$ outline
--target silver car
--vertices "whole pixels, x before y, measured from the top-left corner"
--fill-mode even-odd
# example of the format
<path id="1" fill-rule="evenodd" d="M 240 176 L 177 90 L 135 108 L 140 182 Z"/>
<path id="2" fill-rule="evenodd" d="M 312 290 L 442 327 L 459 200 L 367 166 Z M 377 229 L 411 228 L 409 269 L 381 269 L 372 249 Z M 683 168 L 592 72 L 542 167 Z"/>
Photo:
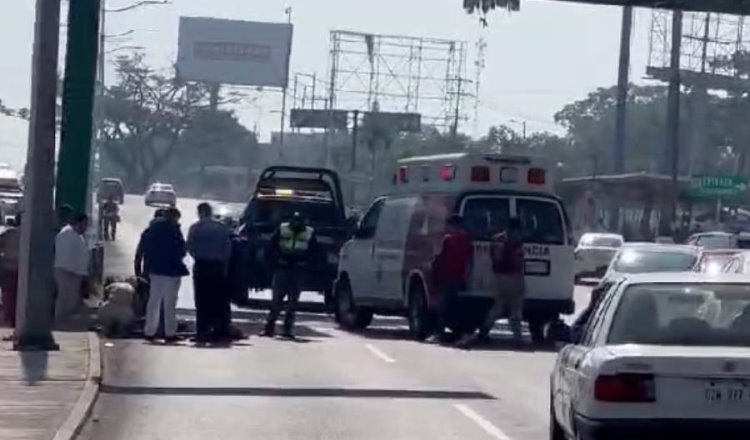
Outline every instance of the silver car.
<path id="1" fill-rule="evenodd" d="M 622 236 L 618 234 L 604 233 L 586 233 L 581 237 L 575 250 L 576 266 L 576 279 L 587 277 L 600 277 L 604 275 L 612 259 L 623 244 L 624 240 Z"/>
<path id="2" fill-rule="evenodd" d="M 148 206 L 168 206 L 172 207 L 176 206 L 177 198 L 176 193 L 173 186 L 169 184 L 157 183 L 153 183 L 145 195 L 145 204 Z"/>

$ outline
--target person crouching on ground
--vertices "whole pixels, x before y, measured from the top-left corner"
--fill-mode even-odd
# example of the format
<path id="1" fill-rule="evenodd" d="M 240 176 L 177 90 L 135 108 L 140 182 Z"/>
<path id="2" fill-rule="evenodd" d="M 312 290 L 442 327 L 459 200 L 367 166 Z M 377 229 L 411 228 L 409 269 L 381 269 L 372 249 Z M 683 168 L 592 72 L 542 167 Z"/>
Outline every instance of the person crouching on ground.
<path id="1" fill-rule="evenodd" d="M 104 290 L 104 300 L 98 311 L 98 318 L 104 335 L 109 338 L 116 337 L 127 337 L 132 331 L 135 323 L 136 315 L 134 310 L 136 293 L 136 287 L 137 279 L 134 278 L 126 281 L 117 281 L 108 283 Z"/>
<path id="2" fill-rule="evenodd" d="M 207 203 L 202 203 L 197 206 L 199 220 L 191 226 L 188 234 L 187 245 L 188 251 L 194 260 L 193 273 L 194 291 L 196 311 L 196 343 L 205 343 L 230 340 L 231 311 L 228 281 L 228 268 L 231 251 L 231 230 L 225 225 L 214 219 L 212 207 Z"/>
<path id="3" fill-rule="evenodd" d="M 186 254 L 186 244 L 179 224 L 180 212 L 175 208 L 171 208 L 166 211 L 164 218 L 153 222 L 148 228 L 148 233 L 143 236 L 142 248 L 143 260 L 145 265 L 144 272 L 149 275 L 150 291 L 147 307 L 144 333 L 146 340 L 154 340 L 158 330 L 161 311 L 164 316 L 164 336 L 166 342 L 170 343 L 178 341 L 177 335 L 176 306 L 182 277 L 187 276 L 189 272 L 183 261 Z"/>
<path id="4" fill-rule="evenodd" d="M 55 244 L 54 276 L 57 289 L 57 296 L 55 304 L 55 321 L 56 325 L 64 324 L 66 320 L 76 313 L 82 301 L 82 288 L 84 280 L 89 275 L 89 248 L 84 235 L 88 226 L 88 218 L 84 213 L 73 217 L 69 222 L 56 236 Z"/>

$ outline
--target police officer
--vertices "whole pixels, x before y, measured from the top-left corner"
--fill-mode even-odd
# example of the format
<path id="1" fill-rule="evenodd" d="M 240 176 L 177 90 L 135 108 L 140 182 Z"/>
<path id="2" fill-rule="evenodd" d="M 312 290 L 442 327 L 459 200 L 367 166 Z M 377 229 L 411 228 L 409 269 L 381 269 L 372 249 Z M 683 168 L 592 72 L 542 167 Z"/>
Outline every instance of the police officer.
<path id="1" fill-rule="evenodd" d="M 284 321 L 283 336 L 287 338 L 295 338 L 292 332 L 294 323 L 296 309 L 301 292 L 302 282 L 317 253 L 317 242 L 314 229 L 306 224 L 305 219 L 296 211 L 290 221 L 281 224 L 272 238 L 266 253 L 267 258 L 273 270 L 273 279 L 272 283 L 273 295 L 272 303 L 262 336 L 272 337 L 275 333 L 275 325 L 285 298 L 287 299 L 287 308 Z"/>

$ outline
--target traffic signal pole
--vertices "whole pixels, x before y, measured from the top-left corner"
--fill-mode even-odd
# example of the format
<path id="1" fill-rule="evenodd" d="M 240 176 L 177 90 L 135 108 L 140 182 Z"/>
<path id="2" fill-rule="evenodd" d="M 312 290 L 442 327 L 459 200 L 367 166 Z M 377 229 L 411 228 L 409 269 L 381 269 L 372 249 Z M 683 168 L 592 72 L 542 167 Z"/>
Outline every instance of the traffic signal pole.
<path id="1" fill-rule="evenodd" d="M 16 313 L 16 325 L 14 333 L 14 348 L 18 350 L 53 350 L 59 348 L 52 337 L 52 306 L 53 226 L 54 213 L 53 200 L 57 83 L 57 75 L 60 17 L 60 0 L 37 0 L 35 30 L 33 47 L 30 119 L 23 207 L 24 213 L 21 229 L 19 271 L 19 292 Z"/>
<path id="2" fill-rule="evenodd" d="M 76 213 L 85 213 L 88 203 L 93 123 L 94 94 L 96 81 L 100 35 L 99 31 L 101 10 L 100 0 L 69 0 L 67 54 L 66 52 L 60 151 L 58 158 L 56 197 L 55 201 L 58 208 L 66 204 L 71 206 Z"/>

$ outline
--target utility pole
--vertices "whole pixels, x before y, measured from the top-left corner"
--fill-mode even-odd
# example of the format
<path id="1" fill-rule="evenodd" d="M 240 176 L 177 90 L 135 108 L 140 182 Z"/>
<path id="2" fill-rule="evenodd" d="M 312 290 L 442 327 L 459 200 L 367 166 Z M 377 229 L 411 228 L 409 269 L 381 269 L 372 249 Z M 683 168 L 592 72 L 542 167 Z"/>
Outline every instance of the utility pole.
<path id="1" fill-rule="evenodd" d="M 19 276 L 19 295 L 16 311 L 15 350 L 54 350 L 59 349 L 52 335 L 52 280 L 53 252 L 52 248 L 54 211 L 53 202 L 56 117 L 57 76 L 60 18 L 60 0 L 37 0 L 35 30 L 32 63 L 32 86 L 27 159 L 27 168 L 29 175 L 25 176 L 27 184 L 23 200 L 25 214 L 21 229 Z"/>
<path id="2" fill-rule="evenodd" d="M 621 28 L 616 107 L 615 125 L 612 155 L 613 174 L 622 174 L 625 170 L 625 154 L 627 118 L 627 101 L 629 82 L 630 55 L 633 13 L 632 6 L 626 6 L 622 8 L 622 21 Z M 619 207 L 612 205 L 609 211 L 609 229 L 616 232 L 620 227 L 620 211 Z"/>
<path id="3" fill-rule="evenodd" d="M 615 131 L 615 136 L 613 148 L 613 174 L 620 174 L 624 172 L 625 168 L 625 158 L 624 153 L 626 141 L 626 130 L 627 100 L 629 81 L 630 53 L 633 12 L 632 6 L 624 6 L 622 12 L 622 22 L 620 44 L 620 50 L 618 74 Z"/>
<path id="4" fill-rule="evenodd" d="M 358 131 L 359 127 L 359 117 L 360 113 L 359 110 L 353 110 L 353 119 L 352 140 L 351 163 L 351 173 L 353 174 L 356 172 L 357 160 Z"/>
<path id="5" fill-rule="evenodd" d="M 66 55 L 61 133 L 61 145 L 58 160 L 56 206 L 69 204 L 77 214 L 85 212 L 89 195 L 89 177 L 91 161 L 91 144 L 93 129 L 93 109 L 99 46 L 100 0 L 74 0 L 69 2 L 67 51 Z"/>
<path id="6" fill-rule="evenodd" d="M 672 204 L 671 209 L 667 209 L 667 216 L 662 216 L 668 219 L 669 224 L 662 222 L 662 228 L 671 227 L 673 221 L 676 217 L 679 194 L 679 184 L 678 180 L 679 166 L 680 124 L 680 87 L 681 83 L 680 68 L 682 29 L 682 11 L 674 9 L 672 19 L 671 53 L 670 58 L 670 76 L 668 90 L 667 138 L 668 153 L 672 182 Z"/>

